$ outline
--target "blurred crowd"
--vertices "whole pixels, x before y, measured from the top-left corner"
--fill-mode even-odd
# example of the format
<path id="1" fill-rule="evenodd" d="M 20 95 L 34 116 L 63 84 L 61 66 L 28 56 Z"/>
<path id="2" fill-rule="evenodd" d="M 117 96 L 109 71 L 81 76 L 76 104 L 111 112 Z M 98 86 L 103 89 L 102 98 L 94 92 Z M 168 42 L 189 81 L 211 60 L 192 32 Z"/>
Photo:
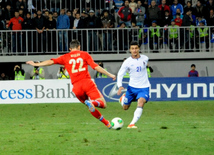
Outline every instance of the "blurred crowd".
<path id="1" fill-rule="evenodd" d="M 28 40 L 28 52 L 35 50 L 40 51 L 52 51 L 56 49 L 56 40 L 58 40 L 59 51 L 67 51 L 71 38 L 76 39 L 83 37 L 82 42 L 87 41 L 88 45 L 83 50 L 95 51 L 100 50 L 113 50 L 116 48 L 123 49 L 127 49 L 128 42 L 132 40 L 137 40 L 141 43 L 150 42 L 150 49 L 154 49 L 153 43 L 160 45 L 164 42 L 173 43 L 177 46 L 185 47 L 189 46 L 199 46 L 198 44 L 194 45 L 186 44 L 191 41 L 191 38 L 206 42 L 206 47 L 209 46 L 208 40 L 212 37 L 213 29 L 204 28 L 204 26 L 214 26 L 214 4 L 213 0 L 194 0 L 190 1 L 182 0 L 113 0 L 113 4 L 110 4 L 110 0 L 102 1 L 93 1 L 83 0 L 81 6 L 79 1 L 68 1 L 32 0 L 2 0 L 0 3 L 0 30 L 36 30 L 33 34 L 29 33 L 25 34 L 17 32 L 12 34 L 11 41 L 11 51 L 15 52 L 20 51 L 26 51 L 26 46 L 25 41 Z M 87 35 L 78 31 L 74 31 L 70 34 L 64 30 L 87 29 L 96 29 L 98 28 L 102 28 L 106 31 L 87 31 Z M 191 27 L 188 29 L 184 29 L 177 33 L 173 25 L 180 27 L 185 26 Z M 173 28 L 168 31 L 164 31 L 158 27 L 169 27 L 173 26 Z M 117 33 L 112 33 L 111 28 L 118 28 L 122 30 Z M 57 33 L 52 33 L 53 28 L 54 29 L 62 30 Z M 122 35 L 124 39 L 120 39 L 118 44 L 117 41 L 117 37 Z M 149 31 L 140 30 L 140 28 L 147 28 L 150 27 Z M 179 40 L 178 35 L 185 39 Z M 46 44 L 51 41 L 53 44 Z M 148 39 L 148 35 L 150 35 L 150 39 Z M 163 39 L 167 37 L 167 41 Z M 139 30 L 132 30 L 136 28 Z"/>

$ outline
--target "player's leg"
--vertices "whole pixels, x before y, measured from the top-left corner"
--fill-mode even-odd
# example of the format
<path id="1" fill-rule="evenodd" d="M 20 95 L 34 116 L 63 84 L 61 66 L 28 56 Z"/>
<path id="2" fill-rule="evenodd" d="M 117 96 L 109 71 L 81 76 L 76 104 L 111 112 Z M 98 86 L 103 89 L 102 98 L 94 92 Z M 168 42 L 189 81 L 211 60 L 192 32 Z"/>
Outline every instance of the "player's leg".
<path id="1" fill-rule="evenodd" d="M 143 108 L 145 104 L 149 99 L 149 88 L 141 88 L 137 93 L 136 91 L 137 95 L 136 97 L 138 104 L 137 102 L 137 107 L 134 113 L 134 114 L 133 118 L 131 122 L 127 128 L 138 128 L 135 125 L 140 118 L 143 112 Z"/>
<path id="2" fill-rule="evenodd" d="M 95 83 L 91 80 L 87 82 L 89 83 L 87 84 L 90 84 L 90 87 L 86 87 L 85 90 L 87 94 L 87 95 L 90 99 L 91 103 L 96 107 L 102 108 L 106 108 L 107 105 L 105 100 L 103 96 L 99 90 L 98 89 Z"/>
<path id="3" fill-rule="evenodd" d="M 130 106 L 132 101 L 133 101 L 135 97 L 133 93 L 132 92 L 132 87 L 128 86 L 127 89 L 126 93 L 123 94 L 120 99 L 120 102 L 124 110 L 128 110 Z"/>
<path id="4" fill-rule="evenodd" d="M 89 110 L 94 117 L 98 119 L 103 123 L 109 128 L 111 128 L 111 126 L 110 122 L 103 117 L 103 116 L 95 107 L 105 108 L 106 107 L 106 103 L 105 100 L 100 92 L 97 88 L 95 84 L 92 80 L 89 80 L 87 86 L 88 84 L 88 86 L 84 88 L 84 92 L 85 90 L 87 95 L 91 100 L 87 100 L 86 99 L 85 104 L 88 106 Z"/>

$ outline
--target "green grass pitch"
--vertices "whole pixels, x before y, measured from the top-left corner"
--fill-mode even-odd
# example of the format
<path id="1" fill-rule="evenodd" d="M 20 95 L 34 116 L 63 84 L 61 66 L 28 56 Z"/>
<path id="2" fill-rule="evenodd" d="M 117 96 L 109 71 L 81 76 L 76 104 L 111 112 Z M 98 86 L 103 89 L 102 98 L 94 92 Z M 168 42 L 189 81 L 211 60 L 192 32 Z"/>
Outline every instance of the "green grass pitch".
<path id="1" fill-rule="evenodd" d="M 137 123 L 138 129 L 126 129 L 133 116 L 133 113 L 136 107 L 136 103 L 132 104 L 129 110 L 124 111 L 119 103 L 108 103 L 107 109 L 99 109 L 106 119 L 112 120 L 115 117 L 121 117 L 124 122 L 124 127 L 120 130 L 110 130 L 92 116 L 84 105 L 80 104 L 42 104 L 0 105 L 0 155 L 7 155 L 17 154 L 24 155 L 99 155 L 154 155 L 172 155 L 176 154 L 181 155 L 214 155 L 214 101 L 174 101 L 170 102 L 150 102 L 145 105 L 142 117 Z"/>

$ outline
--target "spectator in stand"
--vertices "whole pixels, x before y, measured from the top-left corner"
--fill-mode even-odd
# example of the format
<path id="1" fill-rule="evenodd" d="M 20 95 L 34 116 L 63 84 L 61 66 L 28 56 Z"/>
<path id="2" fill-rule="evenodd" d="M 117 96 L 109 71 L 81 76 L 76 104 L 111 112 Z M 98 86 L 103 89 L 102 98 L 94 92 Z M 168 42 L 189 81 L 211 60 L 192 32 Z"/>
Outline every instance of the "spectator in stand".
<path id="1" fill-rule="evenodd" d="M 50 11 L 46 10 L 44 12 L 44 17 L 47 21 L 49 18 L 49 12 Z"/>
<path id="2" fill-rule="evenodd" d="M 15 17 L 11 18 L 7 26 L 7 28 L 11 27 L 9 26 L 12 25 L 12 30 L 22 30 L 22 24 L 24 20 L 23 18 L 19 16 L 19 12 L 17 11 L 15 11 Z M 22 47 L 21 44 L 22 46 L 22 41 L 23 41 L 21 36 L 21 32 L 13 32 L 12 35 L 12 42 L 13 52 L 16 52 L 21 51 Z"/>
<path id="3" fill-rule="evenodd" d="M 75 15 L 75 17 L 73 21 L 71 23 L 73 24 L 71 25 L 73 29 L 85 28 L 83 27 L 85 26 L 84 23 L 85 25 L 83 18 L 82 20 L 80 14 L 78 11 Z"/>
<path id="4" fill-rule="evenodd" d="M 6 8 L 3 12 L 3 18 L 8 21 L 13 17 L 14 17 L 14 12 L 12 8 L 11 9 L 11 5 L 7 4 L 6 7 Z"/>
<path id="5" fill-rule="evenodd" d="M 165 13 L 165 15 L 162 20 L 161 25 L 162 26 L 166 27 L 170 25 L 171 25 L 172 16 L 170 15 L 168 10 L 166 10 Z"/>
<path id="6" fill-rule="evenodd" d="M 102 41 L 101 41 L 103 44 L 103 50 L 112 50 L 112 31 L 108 29 L 114 28 L 114 22 L 115 20 L 111 17 L 113 16 L 110 16 L 108 11 L 106 9 L 103 13 L 103 16 L 101 18 L 101 23 L 102 23 L 101 27 L 105 29 L 102 32 Z"/>
<path id="7" fill-rule="evenodd" d="M 19 16 L 23 18 L 24 19 L 26 15 L 25 13 L 24 15 L 24 10 L 23 9 L 19 9 Z"/>
<path id="8" fill-rule="evenodd" d="M 124 50 L 128 50 L 128 46 L 129 36 L 129 32 L 125 24 L 125 22 L 124 22 L 120 24 L 120 27 L 118 27 L 119 31 L 118 29 L 118 34 L 119 36 L 117 37 L 121 37 L 119 39 L 119 50 L 122 50 L 124 53 Z"/>
<path id="9" fill-rule="evenodd" d="M 72 39 L 76 39 L 80 41 L 82 45 L 83 50 L 88 50 L 86 49 L 87 45 L 87 37 L 85 31 L 79 30 L 77 30 L 77 29 L 81 29 L 86 27 L 85 20 L 86 19 L 81 18 L 80 12 L 77 12 L 75 15 L 75 19 L 74 17 L 73 21 L 71 21 L 71 25 L 72 29 L 76 29 L 76 30 L 72 31 Z"/>
<path id="10" fill-rule="evenodd" d="M 159 7 L 156 5 L 156 1 L 154 0 L 151 1 L 151 6 L 152 7 L 148 8 L 147 13 L 147 19 L 148 25 L 151 25 L 152 21 L 157 21 L 155 22 L 159 23 L 161 19 L 161 15 Z"/>
<path id="11" fill-rule="evenodd" d="M 142 4 L 141 0 L 138 0 L 137 2 L 137 6 L 134 12 L 134 14 L 136 18 L 136 25 L 140 27 L 143 27 L 144 25 L 145 15 L 145 11 L 146 13 L 145 7 L 142 6 Z"/>
<path id="12" fill-rule="evenodd" d="M 207 18 L 207 25 L 210 26 L 214 26 L 214 10 L 212 9 L 211 8 L 209 16 Z"/>
<path id="13" fill-rule="evenodd" d="M 38 51 L 39 52 L 43 52 L 45 51 L 45 47 L 46 41 L 45 34 L 43 33 L 45 29 L 46 24 L 46 20 L 43 16 L 41 10 L 37 10 L 37 16 L 34 20 L 34 25 L 37 31 L 37 34 L 34 34 L 34 40 L 37 42 L 34 42 L 34 50 Z"/>
<path id="14" fill-rule="evenodd" d="M 214 4 L 213 0 L 209 0 L 206 5 L 207 11 L 209 16 L 210 9 L 211 10 L 213 10 L 214 8 Z"/>
<path id="15" fill-rule="evenodd" d="M 67 10 L 66 14 L 69 18 L 72 17 L 72 13 L 71 10 Z"/>
<path id="16" fill-rule="evenodd" d="M 78 10 L 79 9 L 75 8 L 72 13 L 72 17 L 75 18 L 76 14 Z M 84 11 L 84 10 L 83 9 L 83 11 Z"/>
<path id="17" fill-rule="evenodd" d="M 97 35 L 97 31 L 93 30 L 88 30 L 88 43 L 89 49 L 86 51 L 97 51 L 98 47 L 98 45 L 99 39 Z M 89 16 L 86 19 L 86 27 L 90 29 L 100 28 L 101 27 L 101 23 L 98 21 L 100 21 L 95 15 L 95 14 L 94 10 L 90 10 L 89 12 Z"/>
<path id="18" fill-rule="evenodd" d="M 21 7 L 19 8 L 21 8 L 25 11 L 27 12 L 27 6 L 28 8 L 27 4 L 28 6 L 27 1 L 28 0 L 23 0 L 23 4 L 19 6 Z M 22 7 L 23 5 L 23 9 Z"/>
<path id="19" fill-rule="evenodd" d="M 129 33 L 130 38 L 129 36 L 130 39 L 128 40 L 135 41 L 140 41 L 138 39 L 139 35 L 138 31 L 139 33 L 139 29 L 140 27 L 136 25 L 136 24 L 133 20 L 132 22 L 132 26 Z"/>
<path id="20" fill-rule="evenodd" d="M 129 8 L 131 8 L 133 15 L 137 6 L 137 2 L 136 4 L 135 0 L 131 0 L 131 2 L 129 4 Z"/>
<path id="21" fill-rule="evenodd" d="M 51 12 L 48 14 L 48 18 L 46 24 L 46 30 L 48 31 L 50 29 L 56 29 L 56 21 L 57 20 L 53 19 L 53 14 Z"/>
<path id="22" fill-rule="evenodd" d="M 187 1 L 186 6 L 184 8 L 184 13 L 185 15 L 187 11 L 190 10 L 192 11 L 192 14 L 196 14 L 194 12 L 194 7 L 193 9 L 191 1 Z"/>
<path id="23" fill-rule="evenodd" d="M 34 20 L 37 16 L 37 12 L 33 12 L 33 18 Z"/>
<path id="24" fill-rule="evenodd" d="M 191 66 L 191 70 L 188 74 L 188 77 L 199 77 L 198 71 L 195 70 L 196 67 L 195 64 L 192 64 Z"/>
<path id="25" fill-rule="evenodd" d="M 160 5 L 158 5 L 159 8 L 161 12 L 161 15 L 162 19 L 163 19 L 165 15 L 165 11 L 168 10 L 170 15 L 170 9 L 168 5 L 166 5 L 166 0 L 162 0 Z"/>
<path id="26" fill-rule="evenodd" d="M 163 41 L 163 37 L 162 39 L 163 33 L 162 29 L 159 28 L 161 27 L 157 25 L 157 21 L 155 19 L 153 22 L 152 20 L 152 25 L 149 30 L 149 37 L 150 35 L 149 40 L 150 49 L 152 49 L 154 53 L 158 53 L 159 47 L 162 45 Z M 156 48 L 154 47 L 155 45 L 156 47 Z"/>
<path id="27" fill-rule="evenodd" d="M 179 14 L 181 19 L 183 19 L 183 13 L 182 15 L 180 9 L 177 9 L 176 12 L 176 16 L 173 18 L 176 18 L 177 14 Z"/>
<path id="28" fill-rule="evenodd" d="M 33 50 L 32 45 L 31 47 L 32 36 L 32 32 L 30 31 L 26 31 L 28 32 L 23 32 L 23 39 L 24 37 L 23 41 L 24 39 L 23 44 L 24 44 L 28 45 L 27 48 L 25 48 L 26 52 L 32 52 Z M 25 17 L 23 24 L 23 29 L 26 30 L 33 30 L 34 28 L 34 22 L 31 18 L 31 14 L 29 11 L 26 15 L 26 19 Z M 22 46 L 24 47 L 26 46 Z M 27 44 L 26 43 L 27 41 Z"/>
<path id="29" fill-rule="evenodd" d="M 0 80 L 10 80 L 9 76 L 5 75 L 5 73 L 1 73 Z"/>
<path id="30" fill-rule="evenodd" d="M 176 24 L 174 19 L 172 19 L 171 22 L 171 24 L 168 28 L 169 43 L 170 50 L 171 49 L 173 49 L 173 44 L 175 46 L 175 50 L 179 49 L 178 48 L 178 38 L 179 34 L 178 36 L 179 32 L 178 34 L 179 31 L 178 26 Z M 171 50 L 171 52 L 175 52 L 173 51 Z"/>
<path id="31" fill-rule="evenodd" d="M 203 17 L 207 16 L 206 15 L 206 7 L 202 5 L 200 0 L 198 0 L 196 5 L 194 9 L 194 14 L 195 12 L 196 17 L 200 15 Z"/>
<path id="32" fill-rule="evenodd" d="M 182 19 L 180 17 L 180 13 L 177 13 L 176 16 L 175 20 L 174 18 L 175 24 L 176 25 L 180 27 L 182 24 Z"/>
<path id="33" fill-rule="evenodd" d="M 23 0 L 18 0 L 16 3 L 16 8 L 14 9 L 18 9 L 16 10 L 20 9 L 21 4 L 22 5 L 24 5 Z"/>
<path id="34" fill-rule="evenodd" d="M 173 3 L 173 4 L 170 9 L 171 9 L 171 13 L 174 18 L 176 15 L 177 8 L 178 9 L 180 9 L 180 13 L 183 14 L 184 13 L 183 8 L 183 7 L 179 2 L 178 4 L 178 0 L 174 0 Z"/>
<path id="35" fill-rule="evenodd" d="M 31 30 L 35 27 L 34 26 L 33 24 L 34 24 L 32 19 L 31 18 L 31 14 L 29 11 L 26 15 L 26 19 L 25 17 L 23 24 L 23 29 L 27 30 Z"/>
<path id="36" fill-rule="evenodd" d="M 188 27 L 192 24 L 193 18 L 192 20 L 192 16 L 191 12 L 192 13 L 190 9 L 188 10 L 187 11 L 183 18 L 182 25 L 182 26 L 186 26 L 185 27 L 184 29 L 181 29 L 181 35 L 180 39 L 181 45 L 181 49 L 185 47 L 183 46 L 185 46 L 187 50 L 189 48 L 189 44 L 188 41 L 189 43 L 190 33 L 190 28 L 186 28 Z"/>
<path id="37" fill-rule="evenodd" d="M 56 28 L 56 22 L 54 18 L 53 20 L 53 15 L 50 11 L 49 16 L 48 20 L 47 18 L 46 29 L 46 34 L 47 40 L 46 44 L 48 44 L 48 51 L 56 51 L 56 46 L 57 48 L 56 43 L 57 45 L 56 40 L 56 33 L 55 31 L 51 31 L 51 30 L 55 30 Z"/>
<path id="38" fill-rule="evenodd" d="M 70 21 L 70 29 L 74 28 L 72 27 L 72 23 L 75 18 L 76 17 L 73 17 L 71 10 L 67 10 L 66 16 L 67 15 L 69 17 Z M 68 34 L 69 38 L 71 38 L 70 33 Z M 69 42 L 71 41 L 69 40 L 68 38 Z"/>
<path id="39" fill-rule="evenodd" d="M 207 25 L 209 26 L 213 26 L 214 25 L 214 10 L 212 9 L 211 8 L 209 16 L 207 18 Z M 214 28 L 213 27 L 210 29 L 211 43 L 214 43 Z"/>
<path id="40" fill-rule="evenodd" d="M 148 6 L 151 7 L 152 0 L 145 0 L 148 1 Z M 157 5 L 161 4 L 161 0 L 155 0 L 155 1 Z"/>
<path id="41" fill-rule="evenodd" d="M 53 12 L 53 18 L 56 22 L 57 21 L 58 15 L 58 13 L 57 12 Z"/>
<path id="42" fill-rule="evenodd" d="M 85 20 L 89 15 L 89 12 L 90 10 L 87 12 L 83 10 L 83 12 L 81 14 L 81 19 Z"/>
<path id="43" fill-rule="evenodd" d="M 205 41 L 206 49 L 208 52 L 209 44 L 209 28 L 205 26 L 205 22 L 203 21 L 198 22 L 200 23 L 200 24 L 197 29 L 196 32 L 197 40 L 196 38 L 196 43 L 201 44 L 199 43 L 204 43 Z M 201 46 L 196 44 L 198 48 L 199 47 Z"/>
<path id="44" fill-rule="evenodd" d="M 200 21 L 203 21 L 204 25 L 207 26 L 207 22 L 205 18 L 200 15 L 199 14 L 196 18 L 196 24 L 194 25 L 199 26 L 200 26 Z M 213 26 L 214 26 L 214 25 L 213 24 Z"/>
<path id="45" fill-rule="evenodd" d="M 66 51 L 67 53 L 68 49 L 68 31 L 64 29 L 69 29 L 70 27 L 70 21 L 69 17 L 65 14 L 65 9 L 61 9 L 60 13 L 61 13 L 59 17 L 58 15 L 56 27 L 58 29 L 60 29 L 60 31 L 58 31 L 59 39 L 59 51 Z M 63 43 L 64 40 L 64 45 Z"/>
<path id="46" fill-rule="evenodd" d="M 125 0 L 125 6 L 121 7 L 118 12 L 118 15 L 120 19 L 120 22 L 118 23 L 124 22 L 125 23 L 127 27 L 131 27 L 132 13 L 132 11 L 130 7 L 129 6 L 129 0 Z"/>

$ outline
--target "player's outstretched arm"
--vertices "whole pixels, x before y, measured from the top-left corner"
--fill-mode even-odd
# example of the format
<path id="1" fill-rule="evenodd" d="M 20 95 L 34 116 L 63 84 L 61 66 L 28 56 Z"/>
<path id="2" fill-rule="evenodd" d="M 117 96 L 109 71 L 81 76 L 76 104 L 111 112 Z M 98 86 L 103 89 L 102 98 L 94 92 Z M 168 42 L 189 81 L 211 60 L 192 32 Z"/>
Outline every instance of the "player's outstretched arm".
<path id="1" fill-rule="evenodd" d="M 119 87 L 117 94 L 117 95 L 121 95 L 122 91 L 124 88 L 125 87 L 120 86 L 122 87 Z"/>
<path id="2" fill-rule="evenodd" d="M 37 67 L 44 66 L 49 66 L 54 64 L 54 61 L 52 60 L 45 60 L 45 61 L 38 63 L 33 62 L 35 61 L 28 61 L 25 63 L 33 66 L 39 66 Z"/>
<path id="3" fill-rule="evenodd" d="M 110 77 L 114 80 L 116 80 L 116 76 L 115 75 L 110 73 L 101 67 L 100 66 L 96 66 L 98 67 L 95 67 L 95 70 Z"/>

